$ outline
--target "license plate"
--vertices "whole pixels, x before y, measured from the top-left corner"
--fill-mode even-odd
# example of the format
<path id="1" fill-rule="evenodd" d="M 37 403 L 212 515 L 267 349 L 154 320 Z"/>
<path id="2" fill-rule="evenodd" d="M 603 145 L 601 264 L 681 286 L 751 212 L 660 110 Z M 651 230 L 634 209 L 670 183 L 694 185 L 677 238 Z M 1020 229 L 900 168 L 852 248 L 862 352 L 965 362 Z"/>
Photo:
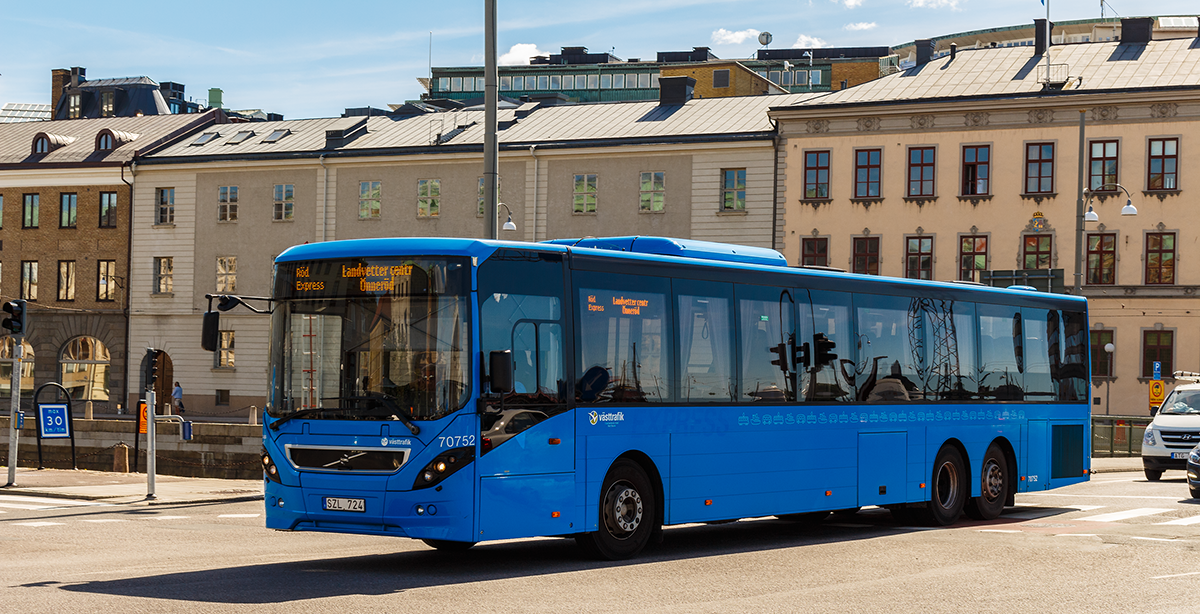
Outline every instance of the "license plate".
<path id="1" fill-rule="evenodd" d="M 1187 459 L 1189 456 L 1189 452 L 1176 452 L 1171 454 L 1171 459 Z"/>
<path id="2" fill-rule="evenodd" d="M 365 499 L 347 498 L 325 497 L 323 500 L 323 509 L 329 511 L 338 511 L 365 512 Z"/>

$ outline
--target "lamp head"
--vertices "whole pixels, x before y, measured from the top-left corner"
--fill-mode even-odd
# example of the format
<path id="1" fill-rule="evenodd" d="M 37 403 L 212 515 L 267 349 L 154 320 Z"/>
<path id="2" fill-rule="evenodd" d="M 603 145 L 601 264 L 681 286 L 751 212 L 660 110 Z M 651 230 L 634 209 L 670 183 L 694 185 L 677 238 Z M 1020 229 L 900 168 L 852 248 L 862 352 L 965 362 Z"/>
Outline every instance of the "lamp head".
<path id="1" fill-rule="evenodd" d="M 515 231 L 518 229 L 512 219 L 511 214 L 508 217 L 506 222 L 502 225 L 502 229 L 506 231 Z"/>
<path id="2" fill-rule="evenodd" d="M 1114 352 L 1115 348 L 1114 344 L 1110 342 L 1105 344 L 1104 349 L 1105 352 L 1110 354 Z"/>
<path id="3" fill-rule="evenodd" d="M 1133 206 L 1131 199 L 1127 199 L 1126 205 L 1122 208 L 1121 213 L 1122 216 L 1136 216 L 1138 213 L 1137 209 Z"/>
<path id="4" fill-rule="evenodd" d="M 1095 213 L 1093 207 L 1089 205 L 1088 210 L 1084 216 L 1084 222 L 1098 222 L 1099 220 L 1098 214 Z"/>

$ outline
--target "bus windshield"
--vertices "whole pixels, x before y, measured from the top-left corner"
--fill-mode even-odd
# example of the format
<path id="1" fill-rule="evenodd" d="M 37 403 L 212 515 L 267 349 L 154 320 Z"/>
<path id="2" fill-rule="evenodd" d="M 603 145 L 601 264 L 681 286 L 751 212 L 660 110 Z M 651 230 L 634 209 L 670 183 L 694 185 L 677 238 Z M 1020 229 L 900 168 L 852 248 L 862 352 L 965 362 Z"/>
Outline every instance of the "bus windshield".
<path id="1" fill-rule="evenodd" d="M 311 419 L 368 420 L 435 420 L 461 408 L 467 400 L 470 350 L 469 262 L 464 258 L 362 258 L 286 263 L 277 266 L 271 335 L 270 416 L 282 417 L 301 410 Z"/>

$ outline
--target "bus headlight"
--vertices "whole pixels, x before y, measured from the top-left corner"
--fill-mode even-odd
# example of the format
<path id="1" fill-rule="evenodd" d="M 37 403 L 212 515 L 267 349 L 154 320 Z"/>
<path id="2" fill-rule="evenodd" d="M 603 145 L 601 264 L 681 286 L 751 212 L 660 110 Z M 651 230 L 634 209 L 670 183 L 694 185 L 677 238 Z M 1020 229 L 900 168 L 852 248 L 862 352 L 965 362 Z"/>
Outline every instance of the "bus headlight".
<path id="1" fill-rule="evenodd" d="M 261 460 L 266 478 L 277 483 L 282 483 L 278 475 L 278 470 L 273 460 L 267 451 L 264 446 L 261 450 Z"/>
<path id="2" fill-rule="evenodd" d="M 1156 438 L 1153 429 L 1147 428 L 1145 431 L 1143 439 L 1143 445 L 1148 446 L 1156 446 Z"/>
<path id="3" fill-rule="evenodd" d="M 475 448 L 472 446 L 452 449 L 442 452 L 433 459 L 418 473 L 413 486 L 414 490 L 432 487 L 464 467 L 468 466 L 475 458 Z"/>

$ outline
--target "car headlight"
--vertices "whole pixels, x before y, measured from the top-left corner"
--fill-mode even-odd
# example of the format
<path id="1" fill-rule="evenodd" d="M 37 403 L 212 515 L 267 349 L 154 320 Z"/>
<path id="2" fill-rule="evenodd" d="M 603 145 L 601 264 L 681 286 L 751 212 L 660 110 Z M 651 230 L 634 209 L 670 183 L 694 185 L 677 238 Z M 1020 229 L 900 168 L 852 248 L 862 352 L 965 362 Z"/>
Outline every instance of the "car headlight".
<path id="1" fill-rule="evenodd" d="M 1156 446 L 1156 438 L 1153 429 L 1147 428 L 1145 431 L 1143 441 L 1143 445 L 1150 446 Z"/>
<path id="2" fill-rule="evenodd" d="M 1191 463 L 1200 465 L 1200 446 L 1192 450 L 1189 455 L 1188 460 Z"/>

